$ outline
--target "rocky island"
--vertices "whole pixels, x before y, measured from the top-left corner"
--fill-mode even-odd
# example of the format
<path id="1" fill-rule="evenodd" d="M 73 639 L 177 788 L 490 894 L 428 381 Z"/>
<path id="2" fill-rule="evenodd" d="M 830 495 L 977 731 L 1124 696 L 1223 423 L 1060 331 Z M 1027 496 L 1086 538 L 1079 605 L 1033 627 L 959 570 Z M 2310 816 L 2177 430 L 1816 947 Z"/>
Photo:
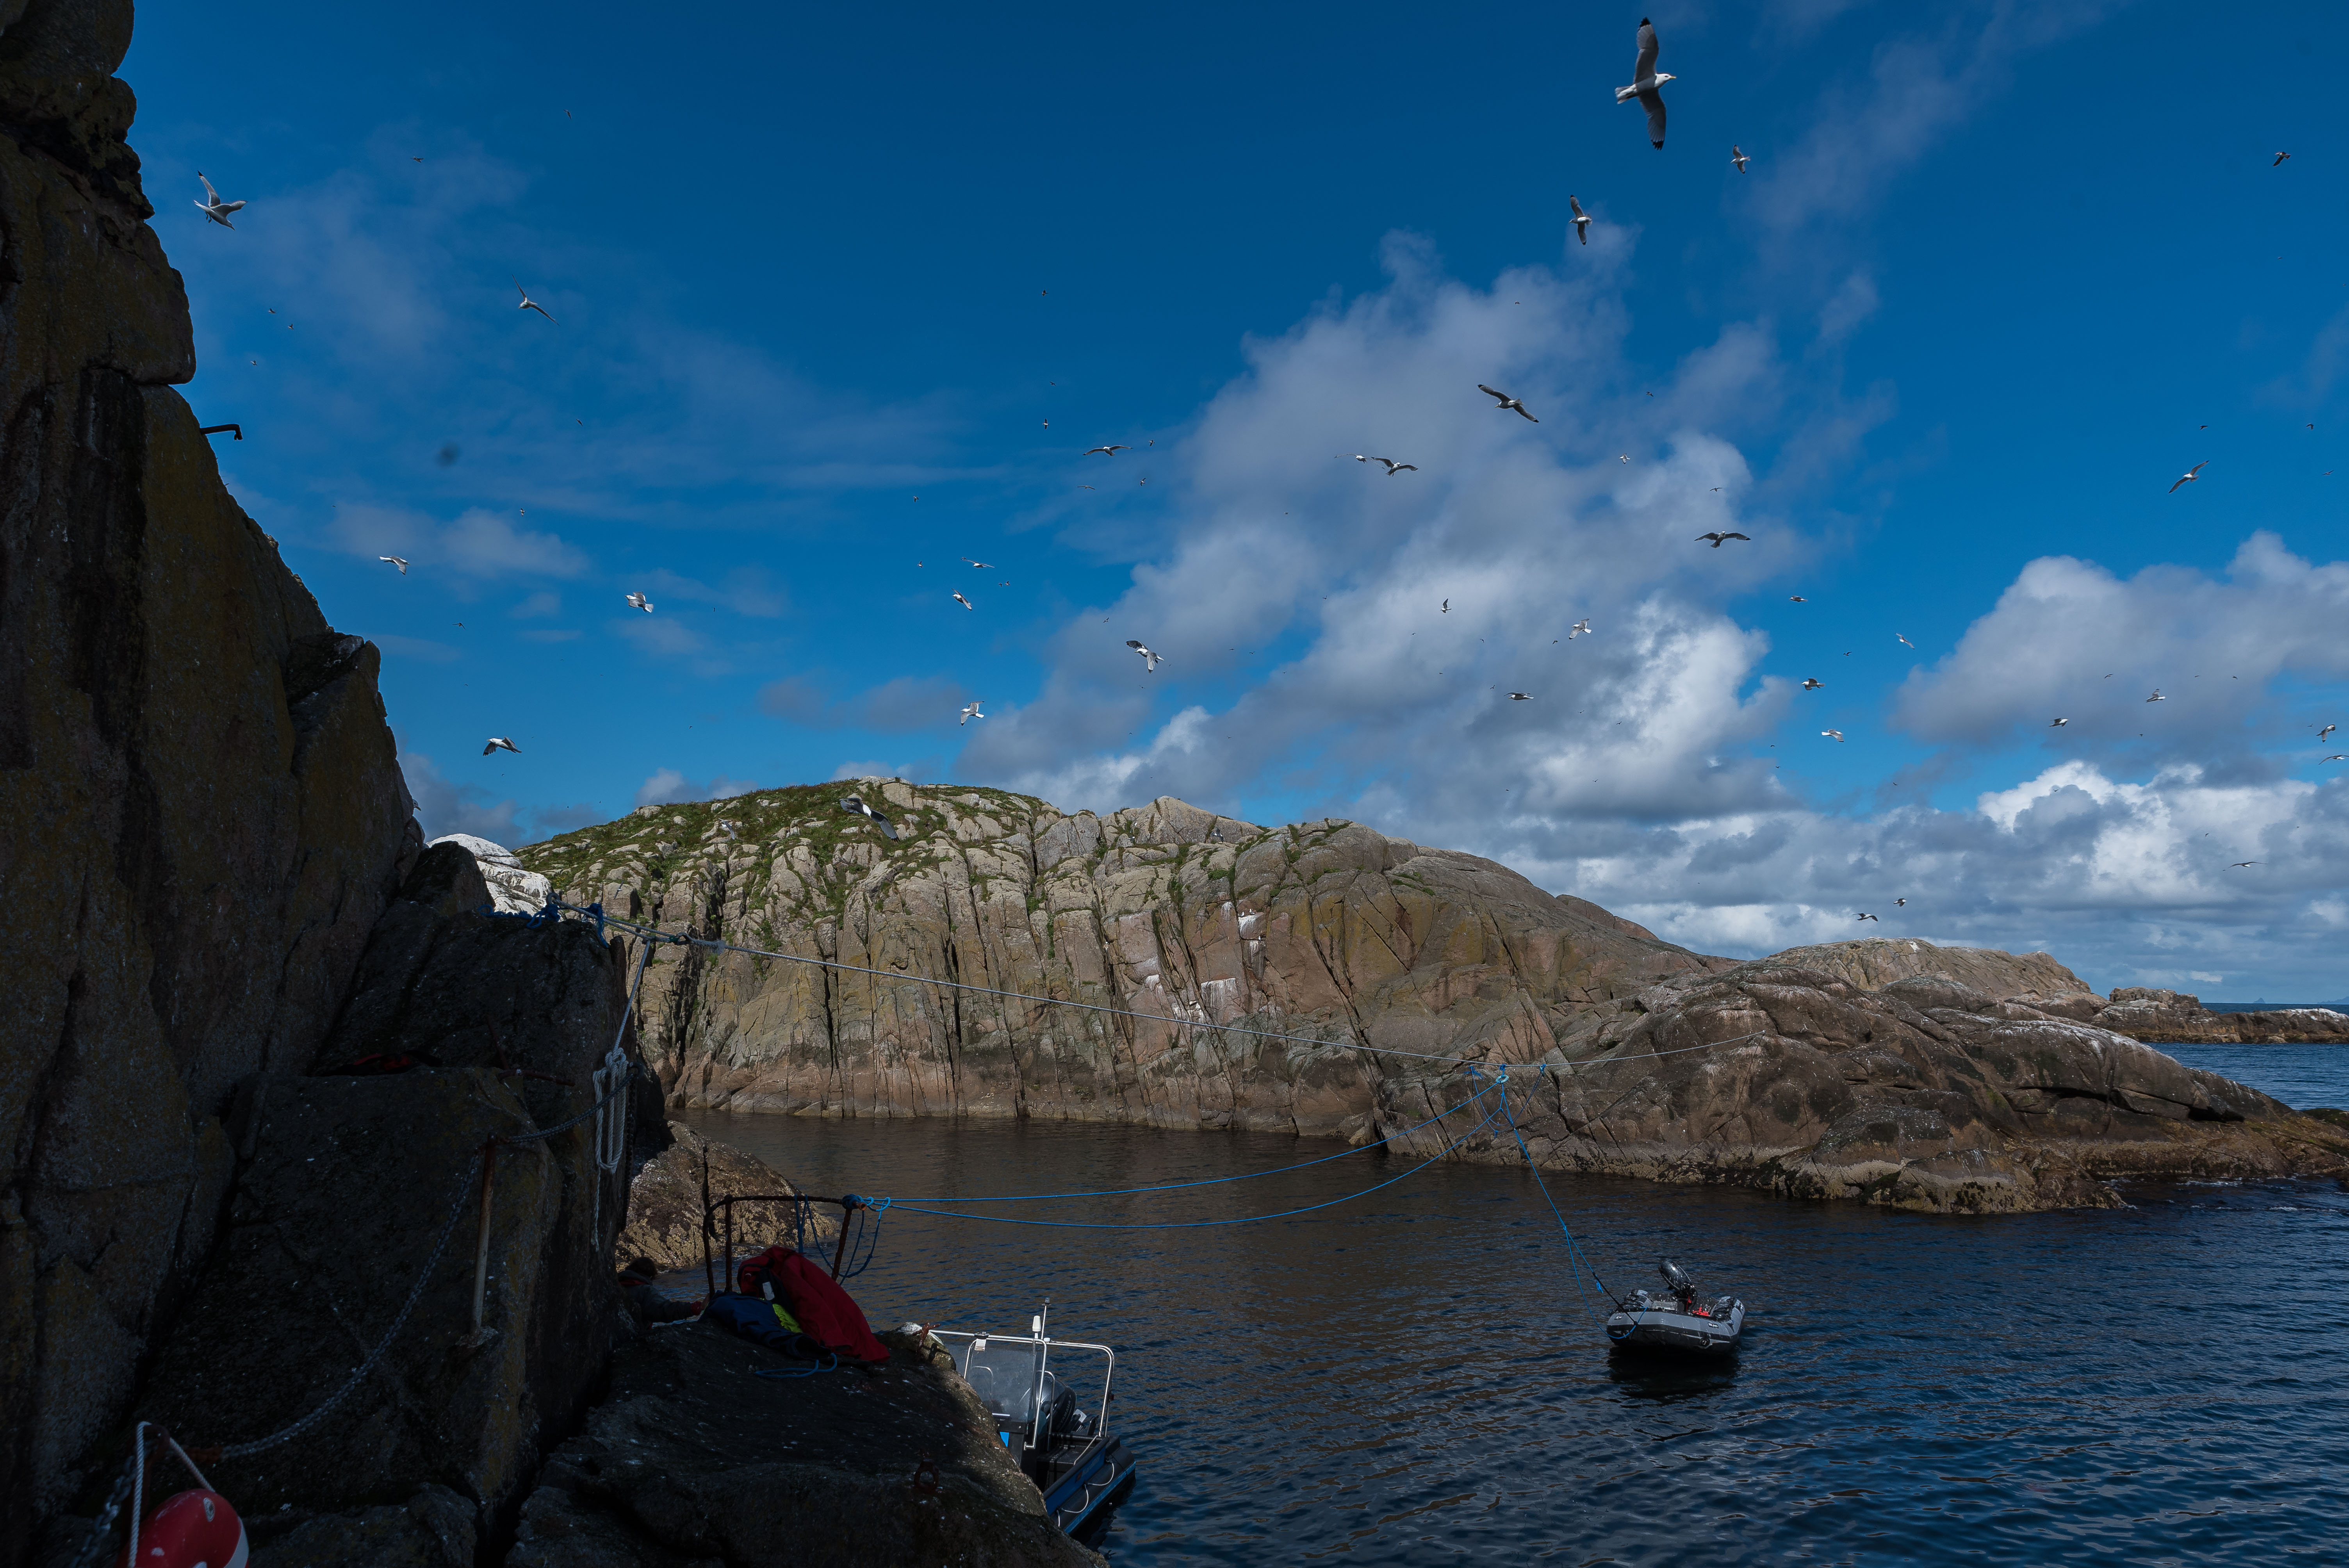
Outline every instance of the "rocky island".
<path id="1" fill-rule="evenodd" d="M 365 640 L 337 631 L 225 487 L 182 385 L 195 364 L 185 293 L 156 239 L 128 135 L 129 0 L 11 0 L 0 9 L 0 391 L 7 488 L 0 534 L 0 912 L 22 975 L 0 1036 L 0 1120 L 10 1151 L 0 1246 L 0 1568 L 108 1554 L 140 1422 L 168 1427 L 246 1515 L 255 1568 L 530 1564 L 1077 1563 L 1093 1559 L 1051 1528 L 969 1394 L 917 1335 L 895 1336 L 867 1378 L 803 1392 L 749 1377 L 771 1353 L 705 1324 L 647 1329 L 613 1277 L 624 1250 L 678 1265 L 698 1252 L 697 1164 L 767 1189 L 781 1177 L 671 1137 L 663 1103 L 812 1114 L 1047 1116 L 1380 1140 L 1460 1090 L 1464 1062 L 1503 1072 L 1544 1164 L 1930 1209 L 2004 1212 L 2108 1201 L 2116 1176 L 2343 1171 L 2349 1134 L 2117 1033 L 2168 1026 L 2180 1002 L 2092 993 L 2054 960 L 1895 942 L 1837 944 L 1744 964 L 1694 953 L 1475 856 L 1423 847 L 1338 820 L 1266 829 L 1167 799 L 1100 817 L 995 790 L 863 780 L 647 811 L 514 852 L 419 831 Z M 658 944 L 640 1009 L 626 1000 L 643 935 L 527 914 L 550 894 L 750 952 Z M 840 808 L 853 787 L 895 819 L 895 841 Z"/>

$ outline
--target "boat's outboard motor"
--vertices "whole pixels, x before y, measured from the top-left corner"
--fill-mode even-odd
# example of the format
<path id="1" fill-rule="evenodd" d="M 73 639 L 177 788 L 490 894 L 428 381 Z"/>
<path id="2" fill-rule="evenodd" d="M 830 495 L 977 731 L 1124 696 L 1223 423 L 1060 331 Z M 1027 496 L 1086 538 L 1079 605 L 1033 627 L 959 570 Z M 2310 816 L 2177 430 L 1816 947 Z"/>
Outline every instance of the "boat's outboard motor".
<path id="1" fill-rule="evenodd" d="M 1677 1264 L 1668 1258 L 1659 1259 L 1659 1271 L 1682 1312 L 1689 1312 L 1694 1308 L 1697 1292 L 1693 1282 Z"/>

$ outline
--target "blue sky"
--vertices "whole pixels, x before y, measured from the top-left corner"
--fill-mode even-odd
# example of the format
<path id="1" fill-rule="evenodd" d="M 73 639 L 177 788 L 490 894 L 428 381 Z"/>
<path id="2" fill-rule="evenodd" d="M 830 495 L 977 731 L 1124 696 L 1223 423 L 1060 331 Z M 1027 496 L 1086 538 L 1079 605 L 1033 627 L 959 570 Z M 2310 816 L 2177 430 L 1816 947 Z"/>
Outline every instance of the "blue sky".
<path id="1" fill-rule="evenodd" d="M 2339 7 L 2269 7 L 2251 29 L 2182 5 L 1658 5 L 1671 130 L 1660 154 L 1611 90 L 1629 77 L 1636 10 L 1198 7 L 1184 15 L 920 7 L 855 15 L 711 6 L 685 23 L 590 5 L 382 16 L 278 5 L 145 13 L 124 74 L 141 99 L 132 139 L 197 322 L 199 415 L 244 425 L 222 471 L 336 623 L 382 645 L 386 697 L 427 827 L 522 842 L 657 800 L 868 773 L 1005 786 L 1103 810 L 1166 794 L 1265 822 L 1333 814 L 1498 859 L 1710 951 L 1746 954 L 1864 932 L 2054 951 L 2100 986 L 2165 983 L 2226 999 L 2349 992 L 2349 772 L 2315 733 L 2349 712 L 2342 374 L 2349 368 L 2349 154 L 2327 104 L 2349 35 Z M 194 211 L 199 168 L 245 208 L 231 233 Z M 1492 408 L 1480 380 L 1521 396 L 1541 423 Z M 1417 462 L 1390 480 L 1348 453 Z M 1596 220 L 1574 243 L 1568 194 Z"/>

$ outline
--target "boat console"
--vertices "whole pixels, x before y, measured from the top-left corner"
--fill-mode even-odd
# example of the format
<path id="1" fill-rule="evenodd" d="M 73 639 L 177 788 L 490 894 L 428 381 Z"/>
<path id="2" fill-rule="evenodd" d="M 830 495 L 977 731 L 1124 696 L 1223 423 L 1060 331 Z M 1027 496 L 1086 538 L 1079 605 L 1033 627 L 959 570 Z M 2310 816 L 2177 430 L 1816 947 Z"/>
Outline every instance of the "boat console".
<path id="1" fill-rule="evenodd" d="M 1049 1337 L 1045 1314 L 1039 1313 L 1026 1336 L 976 1334 L 939 1329 L 931 1331 L 954 1355 L 957 1368 L 993 1417 L 998 1436 L 1042 1493 L 1048 1512 L 1059 1528 L 1087 1545 L 1102 1538 L 1114 1508 L 1133 1491 L 1137 1463 L 1129 1447 L 1108 1429 L 1115 1357 L 1109 1346 Z M 1095 1355 L 1101 1357 L 1099 1402 L 1082 1401 L 1052 1364 L 1057 1357 L 1071 1377 L 1086 1377 Z"/>

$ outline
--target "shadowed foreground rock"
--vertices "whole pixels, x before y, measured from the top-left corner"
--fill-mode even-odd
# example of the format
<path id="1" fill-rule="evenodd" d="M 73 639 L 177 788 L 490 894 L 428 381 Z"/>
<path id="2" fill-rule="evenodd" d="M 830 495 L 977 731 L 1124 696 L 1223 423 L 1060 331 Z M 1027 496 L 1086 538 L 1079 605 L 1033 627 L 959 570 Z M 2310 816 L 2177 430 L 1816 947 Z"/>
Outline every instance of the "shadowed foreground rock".
<path id="1" fill-rule="evenodd" d="M 2259 1177 L 2349 1174 L 2349 1135 L 2238 1083 L 2192 1068 L 2127 1037 L 2014 1001 L 1996 1000 L 1949 976 L 1916 974 L 1867 992 L 1834 974 L 1766 960 L 1643 993 L 1615 1017 L 1575 1039 L 1545 1078 L 1516 1068 L 1513 1078 L 1535 1109 L 1520 1113 L 1535 1156 L 1544 1166 L 1764 1188 L 1794 1197 L 1850 1198 L 1913 1210 L 1983 1212 L 2116 1204 L 2106 1181 L 2129 1176 Z M 1393 1119 L 1415 1119 L 1445 1091 L 1431 1085 L 1396 1099 Z M 1483 1157 L 1513 1159 L 1514 1148 L 1494 1142 Z"/>
<path id="2" fill-rule="evenodd" d="M 730 1144 L 707 1139 L 680 1122 L 667 1125 L 671 1146 L 640 1168 L 631 1185 L 626 1224 L 616 1243 L 615 1257 L 622 1264 L 639 1257 L 650 1258 L 663 1272 L 704 1269 L 704 1240 L 699 1227 L 705 1186 L 713 1198 L 730 1194 L 795 1193 L 800 1190 L 771 1166 Z M 738 1256 L 775 1243 L 789 1244 L 794 1240 L 792 1204 L 743 1203 L 734 1206 L 734 1229 Z M 837 1235 L 838 1224 L 820 1211 L 810 1214 L 810 1233 L 819 1238 Z M 722 1273 L 721 1241 L 712 1239 L 709 1251 Z"/>
<path id="3" fill-rule="evenodd" d="M 995 1439 L 991 1419 L 941 1352 L 915 1350 L 904 1335 L 885 1335 L 893 1357 L 876 1377 L 842 1370 L 784 1381 L 755 1377 L 754 1368 L 801 1366 L 708 1323 L 660 1329 L 615 1356 L 610 1397 L 590 1415 L 585 1431 L 557 1450 L 527 1505 L 508 1568 L 898 1568 L 950 1563 L 977 1568 L 1070 1568 L 1102 1563 L 1050 1525 L 1038 1492 Z M 939 1485 L 931 1492 L 918 1473 L 923 1459 L 935 1460 Z"/>

